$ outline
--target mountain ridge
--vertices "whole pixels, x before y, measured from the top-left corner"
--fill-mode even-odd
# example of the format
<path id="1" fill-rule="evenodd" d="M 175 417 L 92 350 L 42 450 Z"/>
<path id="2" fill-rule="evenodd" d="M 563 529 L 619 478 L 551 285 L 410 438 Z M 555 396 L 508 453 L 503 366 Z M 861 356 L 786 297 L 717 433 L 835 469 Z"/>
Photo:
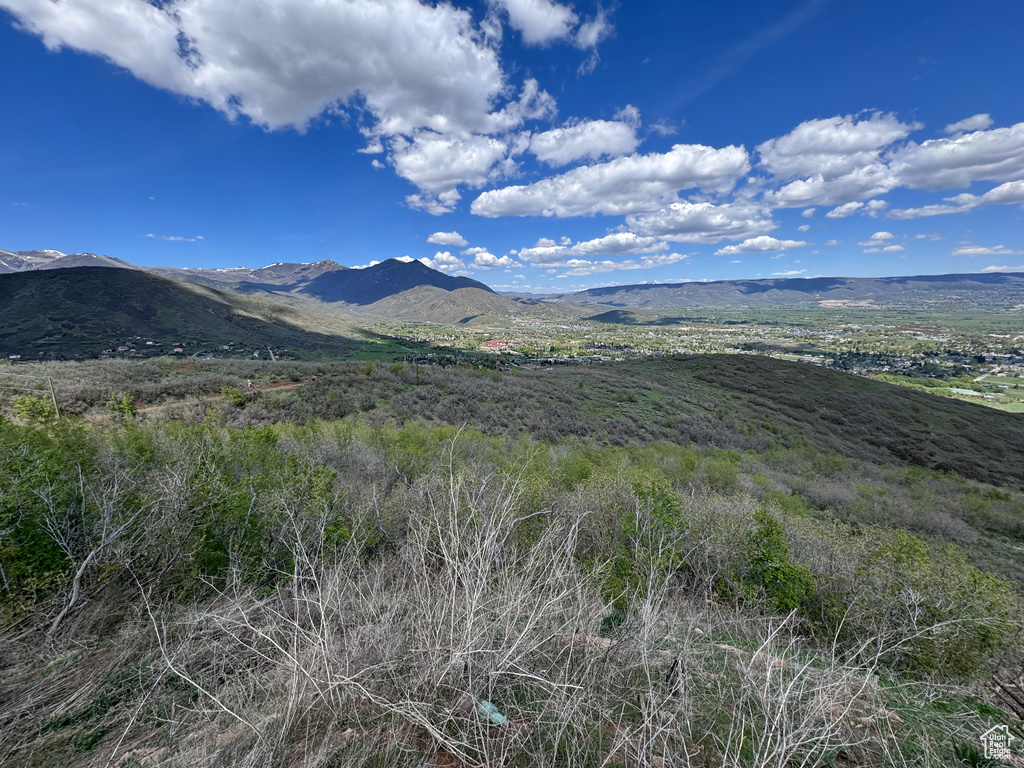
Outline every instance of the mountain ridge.
<path id="1" fill-rule="evenodd" d="M 63 269 L 36 270 L 0 275 L 0 353 L 32 359 L 89 358 L 118 347 L 166 353 L 179 348 L 190 354 L 226 348 L 260 351 L 268 347 L 285 348 L 298 353 L 315 349 L 337 357 L 351 352 L 357 343 L 370 340 L 375 335 L 339 320 L 309 314 L 276 302 L 269 302 L 203 286 L 185 283 L 141 270 L 88 266 Z"/>
<path id="2" fill-rule="evenodd" d="M 867 278 L 847 277 L 779 278 L 623 285 L 600 287 L 551 297 L 566 302 L 588 306 L 648 309 L 690 307 L 730 307 L 735 308 L 819 306 L 827 308 L 913 306 L 926 307 L 989 304 L 1007 307 L 1024 305 L 1024 272 L 988 272 Z"/>
<path id="3" fill-rule="evenodd" d="M 0 274 L 92 266 L 144 271 L 185 282 L 244 295 L 262 295 L 279 299 L 293 298 L 342 305 L 351 312 L 378 315 L 389 305 L 406 319 L 448 323 L 457 303 L 450 300 L 425 302 L 413 289 L 430 287 L 451 293 L 468 287 L 509 301 L 496 314 L 510 317 L 513 305 L 523 303 L 572 305 L 594 311 L 617 309 L 750 308 L 820 307 L 825 308 L 981 308 L 1024 309 L 1024 272 L 989 272 L 879 277 L 783 277 L 751 279 L 628 284 L 591 288 L 571 293 L 533 294 L 498 293 L 479 280 L 431 269 L 418 260 L 390 259 L 362 268 L 351 268 L 329 259 L 312 262 L 278 262 L 254 269 L 246 267 L 218 269 L 141 266 L 113 257 L 88 253 L 66 254 L 60 251 L 43 249 L 12 252 L 0 250 Z M 415 303 L 424 309 L 420 314 L 395 306 L 401 294 L 418 297 Z M 466 306 L 465 316 L 494 314 L 491 300 L 482 300 L 480 306 Z"/>

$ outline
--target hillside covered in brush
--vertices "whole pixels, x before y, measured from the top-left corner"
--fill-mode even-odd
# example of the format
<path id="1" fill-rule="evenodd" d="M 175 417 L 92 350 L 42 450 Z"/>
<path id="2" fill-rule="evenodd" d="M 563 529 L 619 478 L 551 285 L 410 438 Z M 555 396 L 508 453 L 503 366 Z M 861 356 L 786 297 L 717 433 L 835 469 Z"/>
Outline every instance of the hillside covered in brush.
<path id="1" fill-rule="evenodd" d="M 1013 702 L 984 681 L 1013 686 L 1020 670 L 1024 527 L 1023 418 L 807 366 L 744 356 L 699 356 L 610 365 L 503 371 L 450 363 L 335 364 L 160 360 L 41 364 L 33 370 L 53 380 L 65 418 L 57 420 L 42 400 L 0 400 L 0 570 L 0 761 L 6 765 L 327 766 L 720 766 L 984 765 L 978 738 L 992 726 L 1021 727 Z"/>
<path id="2" fill-rule="evenodd" d="M 82 267 L 22 272 L 0 275 L 0 348 L 5 358 L 16 353 L 24 359 L 97 357 L 102 351 L 130 343 L 152 341 L 167 351 L 181 343 L 190 354 L 228 345 L 258 349 L 287 348 L 299 354 L 321 352 L 339 357 L 351 352 L 359 342 L 370 340 L 369 334 L 343 322 L 314 317 L 276 302 L 263 301 L 197 285 L 183 283 L 138 270 Z"/>

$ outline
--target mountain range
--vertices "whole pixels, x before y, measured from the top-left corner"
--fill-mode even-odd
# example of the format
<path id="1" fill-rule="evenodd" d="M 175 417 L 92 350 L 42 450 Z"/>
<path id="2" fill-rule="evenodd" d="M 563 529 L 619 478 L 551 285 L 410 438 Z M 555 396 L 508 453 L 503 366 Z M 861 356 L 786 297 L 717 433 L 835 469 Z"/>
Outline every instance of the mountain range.
<path id="1" fill-rule="evenodd" d="M 88 253 L 67 254 L 54 250 L 37 250 L 12 252 L 0 250 L 0 274 L 90 266 L 142 270 L 177 280 L 244 293 L 290 293 L 328 302 L 365 306 L 387 297 L 424 285 L 434 286 L 446 291 L 471 288 L 493 293 L 488 286 L 471 278 L 451 276 L 430 268 L 415 260 L 390 259 L 362 269 L 351 269 L 328 259 L 313 263 L 276 263 L 261 268 L 195 269 L 138 266 L 116 258 Z"/>
<path id="2" fill-rule="evenodd" d="M 483 282 L 434 270 L 417 261 L 390 259 L 365 268 L 349 268 L 329 259 L 311 263 L 280 262 L 260 268 L 202 269 L 138 266 L 117 258 L 89 253 L 67 254 L 54 250 L 0 251 L 0 274 L 88 266 L 142 270 L 181 281 L 248 295 L 264 294 L 281 299 L 310 300 L 330 304 L 351 314 L 431 322 L 459 322 L 477 316 L 513 317 L 532 314 L 551 315 L 540 307 L 557 303 L 559 311 L 580 317 L 611 309 L 744 308 L 798 307 L 941 308 L 1024 308 L 1024 273 L 976 273 L 869 278 L 847 277 L 786 278 L 635 284 L 593 288 L 567 294 L 498 294 Z"/>
<path id="3" fill-rule="evenodd" d="M 547 317 L 553 313 L 570 316 L 591 314 L 589 310 L 543 305 L 536 301 L 500 295 L 483 283 L 466 277 L 449 275 L 430 268 L 418 261 L 391 259 L 360 269 L 349 268 L 330 260 L 308 263 L 279 262 L 262 268 L 198 269 L 140 266 L 110 257 L 88 253 L 68 254 L 53 250 L 0 252 L 0 275 L 78 267 L 105 267 L 148 272 L 170 279 L 236 294 L 272 299 L 305 311 L 351 320 L 366 319 L 390 319 L 419 322 L 459 323 L 481 325 L 518 317 Z"/>
<path id="4" fill-rule="evenodd" d="M 604 308 L 670 309 L 699 307 L 706 308 L 764 308 L 809 307 L 838 308 L 846 307 L 935 309 L 940 308 L 1024 308 L 1024 273 L 969 273 L 961 274 L 868 278 L 828 277 L 692 282 L 668 284 L 640 284 L 594 288 L 551 298 L 600 310 Z"/>
<path id="5" fill-rule="evenodd" d="M 139 269 L 139 267 L 117 258 L 87 253 L 66 254 L 55 250 L 29 250 L 14 252 L 0 250 L 0 275 L 18 272 L 46 270 L 87 266 L 100 266 L 127 269 Z"/>
<path id="6" fill-rule="evenodd" d="M 127 355 L 179 352 L 187 355 L 229 348 L 236 353 L 267 355 L 267 347 L 296 358 L 306 356 L 313 350 L 334 357 L 345 357 L 364 343 L 375 343 L 379 337 L 343 320 L 310 314 L 278 302 L 170 279 L 141 270 L 88 266 L 63 269 L 43 269 L 0 275 L 0 352 L 5 358 L 15 354 L 28 359 L 96 357 L 112 351 Z"/>
<path id="7" fill-rule="evenodd" d="M 379 300 L 425 285 L 448 291 L 470 288 L 493 293 L 488 286 L 470 278 L 451 276 L 425 266 L 421 262 L 390 259 L 366 268 L 352 269 L 329 260 L 312 263 L 276 263 L 256 270 L 242 269 L 208 270 L 198 269 L 146 268 L 150 271 L 175 279 L 226 288 L 243 293 L 265 292 L 270 293 L 287 293 L 326 302 L 368 306 Z"/>
<path id="8" fill-rule="evenodd" d="M 239 352 L 265 354 L 265 348 L 289 349 L 291 356 L 327 355 L 342 358 L 364 343 L 378 343 L 381 338 L 358 327 L 368 321 L 387 320 L 460 324 L 476 327 L 505 326 L 511 319 L 580 316 L 592 313 L 588 310 L 499 295 L 483 283 L 428 268 L 420 262 L 391 259 L 363 269 L 350 269 L 330 260 L 313 263 L 277 263 L 258 269 L 182 269 L 140 266 L 107 256 L 41 250 L 0 253 L 0 354 L 30 359 L 95 357 L 111 350 L 128 355 L 150 355 L 182 348 L 179 354 Z"/>
<path id="9" fill-rule="evenodd" d="M 623 324 L 651 324 L 682 308 L 869 308 L 938 310 L 959 309 L 1024 309 L 1024 273 L 991 273 L 875 278 L 824 277 L 611 286 L 542 297 L 501 295 L 479 281 L 434 270 L 418 261 L 390 259 L 365 268 L 348 268 L 329 260 L 312 263 L 279 262 L 257 269 L 185 269 L 138 266 L 116 258 L 88 253 L 68 254 L 52 250 L 0 251 L 0 354 L 88 358 L 135 337 L 152 341 L 155 348 L 189 339 L 198 349 L 288 347 L 341 355 L 372 336 L 357 326 L 377 320 L 439 323 L 491 329 L 507 328 L 509 321 L 567 319 Z"/>

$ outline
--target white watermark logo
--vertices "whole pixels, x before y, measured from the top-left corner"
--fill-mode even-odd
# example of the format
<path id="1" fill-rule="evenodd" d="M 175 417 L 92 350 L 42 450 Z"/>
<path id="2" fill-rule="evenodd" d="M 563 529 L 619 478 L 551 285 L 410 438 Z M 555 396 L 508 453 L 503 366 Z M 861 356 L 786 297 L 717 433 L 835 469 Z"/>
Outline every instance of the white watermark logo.
<path id="1" fill-rule="evenodd" d="M 1010 731 L 1009 727 L 1005 725 L 997 725 L 989 730 L 980 737 L 984 751 L 984 757 L 989 760 L 1008 760 L 1011 755 L 1010 746 L 1015 737 Z"/>

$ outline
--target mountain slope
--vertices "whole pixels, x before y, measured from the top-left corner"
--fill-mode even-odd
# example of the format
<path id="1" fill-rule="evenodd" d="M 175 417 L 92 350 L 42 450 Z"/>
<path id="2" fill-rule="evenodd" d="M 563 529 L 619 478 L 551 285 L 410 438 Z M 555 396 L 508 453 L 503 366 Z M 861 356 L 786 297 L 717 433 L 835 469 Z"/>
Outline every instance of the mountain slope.
<path id="1" fill-rule="evenodd" d="M 332 271 L 346 271 L 350 269 L 330 260 L 324 260 L 312 263 L 280 262 L 256 269 L 244 267 L 220 269 L 181 268 L 159 267 L 144 267 L 148 271 L 178 280 L 213 286 L 228 286 L 233 290 L 241 292 L 252 291 L 252 285 L 258 289 L 271 291 L 280 288 L 290 290 L 302 285 L 310 280 Z"/>
<path id="2" fill-rule="evenodd" d="M 38 270 L 49 270 L 82 267 L 102 267 L 135 270 L 140 268 L 115 257 L 105 256 L 88 253 L 80 253 L 63 256 L 39 265 L 34 268 Z"/>
<path id="3" fill-rule="evenodd" d="M 453 291 L 463 288 L 474 288 L 487 293 L 494 293 L 486 284 L 464 277 L 454 277 L 432 269 L 418 261 L 405 262 L 395 259 L 388 260 L 364 269 L 327 272 L 309 281 L 294 291 L 302 295 L 328 302 L 340 302 L 365 306 L 420 286 L 430 286 L 446 291 Z"/>
<path id="4" fill-rule="evenodd" d="M 55 250 L 41 250 L 12 252 L 0 250 L 0 274 L 39 270 L 59 269 L 88 266 L 110 267 L 135 270 L 140 268 L 118 258 L 88 253 L 65 254 Z"/>
<path id="5" fill-rule="evenodd" d="M 357 340 L 368 340 L 369 335 L 348 324 L 311 316 L 291 308 L 194 285 L 185 284 L 142 271 L 101 267 L 76 267 L 0 275 L 0 350 L 4 355 L 19 354 L 28 359 L 40 357 L 93 357 L 138 336 L 165 346 L 182 342 L 192 352 L 218 348 L 226 344 L 249 348 L 284 347 L 301 353 L 321 352 L 337 356 L 351 351 Z"/>
<path id="6" fill-rule="evenodd" d="M 397 320 L 452 324 L 467 323 L 476 318 L 509 319 L 527 314 L 528 310 L 516 302 L 489 291 L 485 291 L 475 287 L 467 287 L 448 291 L 434 286 L 418 286 L 406 291 L 388 296 L 373 303 L 359 308 L 366 315 Z"/>
<path id="7" fill-rule="evenodd" d="M 739 426 L 754 425 L 761 429 L 770 423 L 773 435 L 792 434 L 818 450 L 831 451 L 871 461 L 895 462 L 945 471 L 997 485 L 1024 487 L 1024 416 L 923 393 L 820 367 L 754 355 L 703 355 L 634 363 L 628 368 L 642 381 L 657 382 L 678 391 L 682 399 L 715 411 L 716 417 Z"/>
<path id="8" fill-rule="evenodd" d="M 495 294 L 487 285 L 465 277 L 454 277 L 428 267 L 418 261 L 404 262 L 394 258 L 366 268 L 352 269 L 327 260 L 310 264 L 278 263 L 254 270 L 242 269 L 210 270 L 195 269 L 147 268 L 153 272 L 179 280 L 249 295 L 266 294 L 279 297 L 290 296 L 330 303 L 350 305 L 354 308 L 363 308 L 418 288 L 430 288 L 448 292 L 471 288 L 481 293 Z M 416 309 L 393 302 L 403 313 L 416 315 Z M 469 308 L 465 314 L 484 314 L 485 307 Z"/>
<path id="9" fill-rule="evenodd" d="M 642 313 L 623 309 L 614 309 L 587 317 L 588 321 L 607 324 L 634 325 L 647 325 L 656 322 L 656 318 Z"/>
<path id="10" fill-rule="evenodd" d="M 988 273 L 870 278 L 825 277 L 629 285 L 589 289 L 560 297 L 564 301 L 585 305 L 602 305 L 612 307 L 666 308 L 698 306 L 712 307 L 863 306 L 890 307 L 1014 307 L 1024 302 L 1024 274 Z"/>

